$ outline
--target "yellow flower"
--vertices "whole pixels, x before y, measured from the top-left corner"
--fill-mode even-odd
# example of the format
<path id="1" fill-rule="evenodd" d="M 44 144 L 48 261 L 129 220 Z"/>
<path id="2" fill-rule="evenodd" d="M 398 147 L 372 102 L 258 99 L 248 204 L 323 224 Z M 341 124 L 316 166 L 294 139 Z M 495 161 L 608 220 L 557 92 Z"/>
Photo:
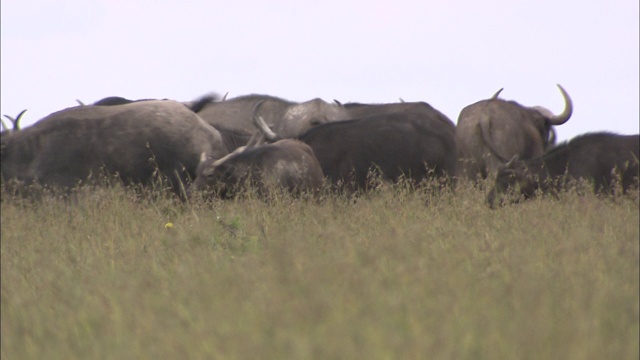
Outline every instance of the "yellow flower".
<path id="1" fill-rule="evenodd" d="M 169 222 L 165 224 L 165 228 L 170 229 L 174 227 L 173 223 Z"/>

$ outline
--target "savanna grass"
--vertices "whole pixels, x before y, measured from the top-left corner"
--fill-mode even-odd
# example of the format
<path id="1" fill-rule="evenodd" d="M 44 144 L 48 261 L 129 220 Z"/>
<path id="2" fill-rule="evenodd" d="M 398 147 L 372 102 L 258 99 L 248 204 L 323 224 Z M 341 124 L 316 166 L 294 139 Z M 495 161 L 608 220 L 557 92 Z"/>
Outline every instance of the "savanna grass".
<path id="1" fill-rule="evenodd" d="M 197 200 L 186 204 L 167 196 L 146 197 L 122 188 L 83 188 L 70 200 L 46 195 L 35 201 L 3 193 L 1 208 L 1 354 L 3 359 L 140 359 L 145 358 L 322 359 L 637 359 L 639 354 L 639 212 L 637 196 L 605 197 L 570 190 L 555 197 L 543 197 L 490 211 L 485 203 L 485 192 L 461 182 L 455 192 L 381 184 L 368 193 L 355 196 L 334 196 L 326 191 L 318 198 L 275 193 L 266 201 L 249 192 L 230 200 Z"/>

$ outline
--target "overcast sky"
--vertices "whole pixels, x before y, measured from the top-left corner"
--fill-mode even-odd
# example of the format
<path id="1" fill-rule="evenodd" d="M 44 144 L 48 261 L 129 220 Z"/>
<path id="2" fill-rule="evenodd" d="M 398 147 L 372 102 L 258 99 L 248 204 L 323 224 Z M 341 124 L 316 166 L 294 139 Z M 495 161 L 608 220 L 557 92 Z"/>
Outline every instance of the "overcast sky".
<path id="1" fill-rule="evenodd" d="M 557 128 L 560 141 L 588 131 L 607 130 L 626 134 L 639 133 L 639 0 L 550 0 L 356 1 L 201 1 L 131 0 L 93 1 L 1 0 L 1 114 L 16 115 L 25 108 L 24 125 L 31 124 L 57 110 L 77 105 L 76 99 L 89 103 L 113 94 L 129 98 L 169 98 L 186 102 L 212 91 L 232 97 L 252 93 L 269 94 L 296 101 L 315 99 L 380 103 L 403 101 L 426 101 L 456 122 L 461 108 L 490 96 L 503 86 L 501 97 L 529 106 L 542 105 L 557 113 L 563 109 L 563 99 L 555 84 L 562 84 L 572 97 L 575 109 L 571 121 Z"/>

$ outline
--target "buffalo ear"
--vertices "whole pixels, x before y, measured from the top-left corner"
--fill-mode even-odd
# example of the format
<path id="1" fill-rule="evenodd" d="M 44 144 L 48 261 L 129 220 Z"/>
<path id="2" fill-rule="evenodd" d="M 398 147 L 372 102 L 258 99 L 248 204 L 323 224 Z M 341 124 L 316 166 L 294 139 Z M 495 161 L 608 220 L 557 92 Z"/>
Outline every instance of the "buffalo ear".
<path id="1" fill-rule="evenodd" d="M 516 153 L 505 165 L 505 167 L 508 168 L 512 167 L 515 162 L 518 161 L 519 156 Z"/>

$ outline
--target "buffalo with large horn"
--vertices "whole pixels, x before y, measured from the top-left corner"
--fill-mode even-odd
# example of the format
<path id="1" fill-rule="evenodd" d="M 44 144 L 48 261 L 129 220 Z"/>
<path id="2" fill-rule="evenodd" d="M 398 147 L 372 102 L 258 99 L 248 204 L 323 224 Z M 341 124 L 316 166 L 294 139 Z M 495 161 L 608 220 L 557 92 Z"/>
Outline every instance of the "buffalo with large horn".
<path id="1" fill-rule="evenodd" d="M 485 178 L 496 173 L 499 167 L 516 155 L 523 160 L 531 159 L 539 157 L 552 146 L 555 140 L 555 133 L 552 127 L 564 124 L 570 119 L 573 109 L 572 99 L 562 86 L 557 85 L 565 101 L 565 108 L 560 114 L 555 115 L 547 109 L 539 106 L 531 107 L 526 107 L 514 101 L 509 101 L 498 98 L 502 88 L 489 99 L 480 101 L 464 108 L 459 115 L 456 130 L 456 140 L 458 151 L 460 173 L 473 181 Z"/>

